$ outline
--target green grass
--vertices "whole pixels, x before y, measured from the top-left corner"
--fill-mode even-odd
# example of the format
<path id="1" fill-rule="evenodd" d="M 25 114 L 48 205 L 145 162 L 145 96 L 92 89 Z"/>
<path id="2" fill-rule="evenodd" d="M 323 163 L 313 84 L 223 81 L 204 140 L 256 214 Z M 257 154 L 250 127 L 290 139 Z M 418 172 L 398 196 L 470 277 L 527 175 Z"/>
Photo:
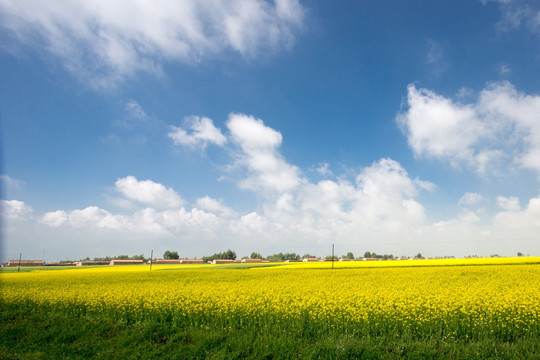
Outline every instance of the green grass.
<path id="1" fill-rule="evenodd" d="M 18 267 L 1 267 L 0 269 L 0 273 L 7 273 L 26 272 L 39 271 L 60 270 L 75 269 L 79 269 L 82 267 L 73 266 L 69 265 L 71 266 L 21 266 L 19 270 Z"/>
<path id="2" fill-rule="evenodd" d="M 243 325 L 236 322 L 224 327 L 222 322 L 202 321 L 194 322 L 189 319 L 173 321 L 166 318 L 149 316 L 144 319 L 132 319 L 116 312 L 95 313 L 51 307 L 41 307 L 31 303 L 9 304 L 0 301 L 0 359 L 181 359 L 399 359 L 540 359 L 537 337 L 525 336 L 508 341 L 496 336 L 486 336 L 474 339 L 459 335 L 448 338 L 422 333 L 405 333 L 356 330 L 349 328 L 331 330 L 322 328 L 308 320 L 275 326 L 248 323 Z"/>

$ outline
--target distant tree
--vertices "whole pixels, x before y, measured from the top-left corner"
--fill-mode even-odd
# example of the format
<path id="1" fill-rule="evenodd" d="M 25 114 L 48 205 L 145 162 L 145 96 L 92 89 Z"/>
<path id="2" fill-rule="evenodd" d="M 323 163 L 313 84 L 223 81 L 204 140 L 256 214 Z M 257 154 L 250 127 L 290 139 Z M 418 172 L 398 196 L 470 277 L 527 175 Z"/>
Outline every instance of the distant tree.
<path id="1" fill-rule="evenodd" d="M 111 256 L 101 257 L 96 257 L 92 260 L 97 261 L 101 261 L 120 260 L 140 260 L 145 261 L 149 260 L 143 256 L 145 255 L 141 254 L 139 255 L 130 256 L 126 255 L 120 255 L 112 257 Z"/>
<path id="2" fill-rule="evenodd" d="M 330 261 L 332 261 L 332 257 L 333 258 L 335 262 L 336 260 L 337 262 L 338 258 L 337 256 L 333 256 L 333 257 L 330 255 L 329 255 L 325 257 L 325 260 Z"/>
<path id="3" fill-rule="evenodd" d="M 210 256 L 203 256 L 202 259 L 205 262 L 211 261 L 215 259 L 226 259 L 235 260 L 236 258 L 236 253 L 230 249 L 225 252 L 220 253 L 216 253 Z"/>
<path id="4" fill-rule="evenodd" d="M 345 257 L 349 259 L 354 260 L 355 258 L 354 259 L 354 254 L 352 252 L 348 252 L 346 256 Z"/>
<path id="5" fill-rule="evenodd" d="M 266 260 L 273 262 L 279 262 L 288 260 L 291 261 L 295 261 L 300 259 L 300 255 L 299 255 L 295 253 L 285 253 L 280 252 L 280 253 L 267 256 Z"/>
<path id="6" fill-rule="evenodd" d="M 237 256 L 236 257 L 236 252 L 233 251 L 229 249 L 225 252 L 225 259 L 235 260 Z"/>
<path id="7" fill-rule="evenodd" d="M 300 260 L 300 255 L 295 253 L 285 253 L 284 255 L 283 253 L 284 260 L 291 260 L 293 261 Z"/>
<path id="8" fill-rule="evenodd" d="M 377 254 L 373 253 L 373 255 L 370 251 L 366 251 L 364 255 L 364 258 L 371 258 L 376 256 L 373 256 Z"/>
<path id="9" fill-rule="evenodd" d="M 105 256 L 107 257 L 94 257 L 94 259 L 92 260 L 97 261 L 109 261 L 113 259 L 109 256 Z"/>
<path id="10" fill-rule="evenodd" d="M 179 259 L 179 255 L 177 251 L 172 251 L 166 250 L 163 255 L 163 258 L 166 259 Z"/>
<path id="11" fill-rule="evenodd" d="M 314 258 L 317 256 L 312 255 L 308 253 L 307 253 L 305 254 L 304 254 L 302 258 Z"/>
<path id="12" fill-rule="evenodd" d="M 424 259 L 424 258 L 421 253 L 418 253 L 415 257 L 419 259 Z"/>
<path id="13" fill-rule="evenodd" d="M 517 255 L 518 257 L 522 257 L 524 255 L 520 252 L 518 252 Z"/>
<path id="14" fill-rule="evenodd" d="M 260 253 L 256 252 L 252 252 L 250 256 L 251 259 L 264 259 L 262 255 Z"/>

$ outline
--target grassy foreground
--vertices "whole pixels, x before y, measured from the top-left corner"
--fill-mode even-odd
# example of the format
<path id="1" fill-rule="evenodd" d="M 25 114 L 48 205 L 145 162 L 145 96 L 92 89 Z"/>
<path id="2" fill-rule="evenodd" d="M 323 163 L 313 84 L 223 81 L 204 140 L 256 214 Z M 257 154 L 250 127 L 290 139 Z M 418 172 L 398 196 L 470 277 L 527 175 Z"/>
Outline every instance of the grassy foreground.
<path id="1" fill-rule="evenodd" d="M 157 267 L 150 273 L 146 267 L 47 270 L 22 273 L 1 273 L 0 325 L 0 359 L 84 359 L 89 358 L 168 359 L 235 359 L 254 358 L 308 359 L 315 358 L 337 359 L 450 358 L 539 359 L 540 327 L 540 257 L 477 262 L 409 262 L 400 265 L 396 262 L 336 264 L 334 271 L 326 264 L 297 264 L 269 267 L 228 268 L 212 267 Z"/>

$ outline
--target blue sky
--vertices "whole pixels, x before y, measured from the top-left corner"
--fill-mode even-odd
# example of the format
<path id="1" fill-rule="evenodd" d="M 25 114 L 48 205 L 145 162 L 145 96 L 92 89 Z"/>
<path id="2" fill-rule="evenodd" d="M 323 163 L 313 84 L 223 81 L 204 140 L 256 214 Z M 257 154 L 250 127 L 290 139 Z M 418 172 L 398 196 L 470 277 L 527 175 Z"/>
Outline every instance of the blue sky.
<path id="1" fill-rule="evenodd" d="M 371 251 L 401 255 L 442 256 L 540 254 L 540 4 L 532 1 L 424 1 L 383 3 L 379 1 L 207 1 L 162 2 L 58 1 L 43 2 L 0 0 L 0 127 L 2 162 L 2 260 L 19 256 L 55 260 L 123 254 L 178 251 L 182 257 L 198 257 L 231 248 L 241 257 L 255 251 L 267 255 L 281 251 L 328 255 L 334 242 L 338 253 Z"/>

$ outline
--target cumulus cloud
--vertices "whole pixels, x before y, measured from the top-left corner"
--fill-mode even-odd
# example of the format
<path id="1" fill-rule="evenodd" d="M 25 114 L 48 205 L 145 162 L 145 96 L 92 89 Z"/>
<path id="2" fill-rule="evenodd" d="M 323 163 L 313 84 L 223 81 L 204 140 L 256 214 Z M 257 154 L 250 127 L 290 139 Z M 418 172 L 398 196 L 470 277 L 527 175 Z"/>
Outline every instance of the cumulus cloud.
<path id="1" fill-rule="evenodd" d="M 472 193 L 468 192 L 461 197 L 458 203 L 461 205 L 473 205 L 483 200 L 483 198 L 480 194 L 476 193 Z"/>
<path id="2" fill-rule="evenodd" d="M 206 196 L 196 200 L 195 207 L 211 213 L 217 214 L 223 217 L 228 218 L 234 216 L 235 214 L 234 210 L 222 204 L 222 201 L 214 199 L 208 196 Z"/>
<path id="3" fill-rule="evenodd" d="M 477 102 L 466 104 L 457 102 L 426 89 L 418 89 L 413 85 L 408 85 L 408 109 L 397 116 L 397 120 L 407 136 L 409 144 L 416 156 L 436 158 L 449 163 L 455 167 L 466 166 L 481 174 L 497 173 L 503 165 L 516 165 L 534 170 L 540 173 L 540 103 L 540 96 L 520 93 L 509 82 L 491 83 L 480 92 Z"/>
<path id="4" fill-rule="evenodd" d="M 149 180 L 139 180 L 133 176 L 126 176 L 128 177 L 118 179 L 115 184 L 116 190 L 124 196 L 128 200 L 133 201 L 160 209 L 167 208 L 177 208 L 183 206 L 184 201 L 171 187 L 167 188 L 163 185 Z"/>
<path id="5" fill-rule="evenodd" d="M 498 205 L 503 209 L 507 211 L 518 211 L 521 209 L 519 199 L 516 197 L 508 197 L 498 196 L 496 200 Z"/>
<path id="6" fill-rule="evenodd" d="M 512 197 L 508 198 L 498 197 L 496 202 L 504 209 L 494 217 L 493 221 L 496 232 L 513 239 L 518 238 L 529 238 L 534 240 L 538 245 L 538 235 L 540 232 L 540 196 L 529 199 L 526 207 L 521 210 L 518 198 Z"/>
<path id="7" fill-rule="evenodd" d="M 238 146 L 240 150 L 237 155 L 238 164 L 246 168 L 248 172 L 248 176 L 242 180 L 240 186 L 247 189 L 256 190 L 261 190 L 281 193 L 293 190 L 299 186 L 303 181 L 300 175 L 300 171 L 297 167 L 286 162 L 279 151 L 282 140 L 281 133 L 265 125 L 262 120 L 242 114 L 230 114 L 227 126 L 230 132 L 233 142 Z"/>
<path id="8" fill-rule="evenodd" d="M 33 213 L 33 209 L 22 201 L 16 200 L 0 200 L 1 204 L 0 208 L 2 216 L 10 220 L 26 220 L 30 218 Z"/>
<path id="9" fill-rule="evenodd" d="M 227 142 L 226 138 L 219 129 L 215 127 L 212 120 L 206 117 L 191 116 L 184 119 L 184 123 L 182 127 L 170 126 L 171 131 L 168 133 L 168 137 L 172 139 L 174 144 L 192 147 L 202 147 L 203 149 L 209 144 L 213 144 L 221 146 Z"/>
<path id="10" fill-rule="evenodd" d="M 59 227 L 66 224 L 76 228 L 100 228 L 117 230 L 126 229 L 126 220 L 120 215 L 114 215 L 105 210 L 99 208 L 95 206 L 90 206 L 83 209 L 79 209 L 70 211 L 59 210 L 51 212 L 47 212 L 41 219 L 41 222 L 52 227 Z"/>
<path id="11" fill-rule="evenodd" d="M 46 50 L 60 59 L 70 72 L 95 87 L 109 87 L 139 71 L 160 73 L 163 60 L 176 60 L 193 63 L 226 51 L 234 51 L 245 57 L 255 57 L 262 52 L 274 51 L 290 47 L 294 42 L 296 32 L 303 27 L 304 10 L 297 0 L 244 0 L 224 1 L 220 0 L 202 1 L 193 0 L 185 1 L 168 0 L 157 3 L 150 1 L 72 1 L 54 0 L 43 2 L 32 2 L 12 0 L 0 0 L 0 26 L 11 33 L 19 43 Z"/>

